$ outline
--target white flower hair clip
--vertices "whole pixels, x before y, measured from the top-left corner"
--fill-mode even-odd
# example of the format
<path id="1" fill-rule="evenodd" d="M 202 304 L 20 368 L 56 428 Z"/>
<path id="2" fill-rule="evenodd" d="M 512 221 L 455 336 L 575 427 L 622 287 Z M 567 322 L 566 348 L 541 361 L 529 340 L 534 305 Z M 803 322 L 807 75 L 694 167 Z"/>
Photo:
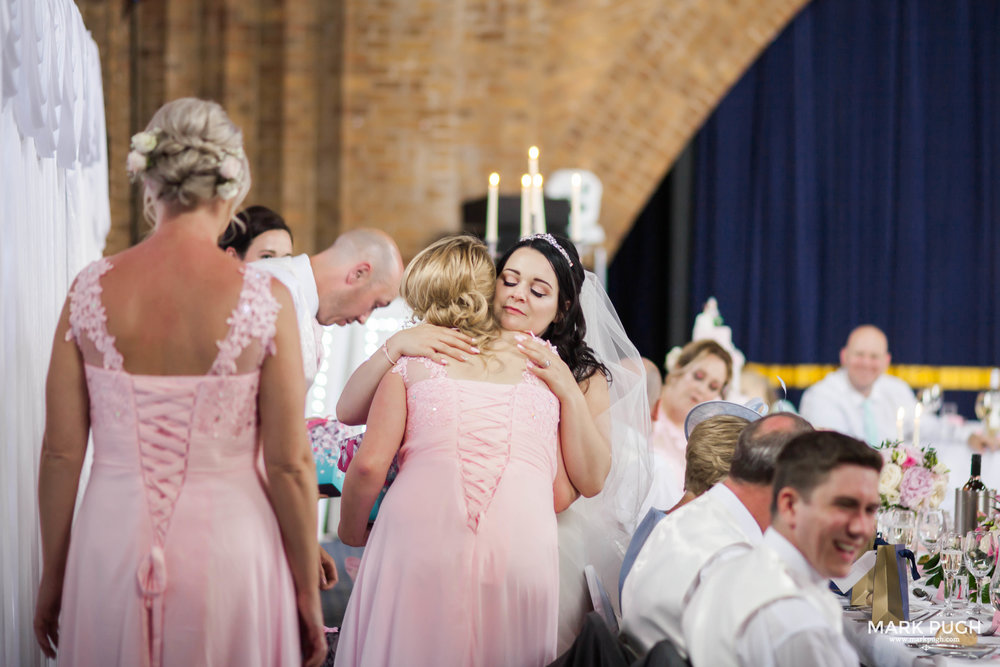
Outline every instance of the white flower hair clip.
<path id="1" fill-rule="evenodd" d="M 237 155 L 227 154 L 220 164 L 218 170 L 219 176 L 222 180 L 216 187 L 216 193 L 222 199 L 228 201 L 233 199 L 239 194 L 239 182 L 243 167 L 241 160 L 242 155 L 236 156 Z M 238 152 L 242 154 L 242 149 Z"/>
<path id="2" fill-rule="evenodd" d="M 682 353 L 682 348 L 678 346 L 674 346 L 667 354 L 665 360 L 665 368 L 668 374 L 676 370 L 679 359 Z"/>
<path id="3" fill-rule="evenodd" d="M 137 133 L 131 137 L 130 150 L 126 159 L 126 169 L 130 177 L 134 181 L 144 172 L 148 169 L 150 161 L 150 155 L 158 143 L 159 128 L 151 128 L 150 130 Z"/>

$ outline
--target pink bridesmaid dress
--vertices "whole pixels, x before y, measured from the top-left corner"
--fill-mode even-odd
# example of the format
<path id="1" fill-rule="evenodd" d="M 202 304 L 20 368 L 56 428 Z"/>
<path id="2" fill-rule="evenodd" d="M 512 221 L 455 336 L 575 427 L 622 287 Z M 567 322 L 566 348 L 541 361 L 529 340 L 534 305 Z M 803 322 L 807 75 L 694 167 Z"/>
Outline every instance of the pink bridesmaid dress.
<path id="1" fill-rule="evenodd" d="M 70 296 L 70 333 L 79 346 L 96 348 L 104 362 L 100 365 L 85 364 L 94 452 L 92 473 L 72 531 L 62 602 L 58 656 L 60 665 L 241 666 L 290 665 L 301 663 L 293 583 L 276 520 L 255 464 L 258 453 L 257 395 L 263 354 L 274 353 L 275 320 L 279 306 L 270 292 L 270 277 L 248 266 L 239 301 L 228 322 L 230 329 L 207 376 L 154 376 L 129 374 L 106 326 L 107 316 L 101 300 L 100 277 L 113 267 L 105 258 L 82 271 Z M 256 339 L 263 350 L 252 373 L 236 374 L 236 359 Z"/>
<path id="2" fill-rule="evenodd" d="M 422 358 L 402 358 L 392 370 L 405 380 L 408 412 L 404 440 L 399 452 L 399 473 L 384 498 L 366 547 L 344 620 L 336 655 L 336 665 L 479 666 L 542 666 L 555 659 L 559 580 L 556 519 L 553 507 L 553 484 L 557 467 L 559 403 L 546 386 L 527 370 L 519 384 L 503 384 L 447 378 L 446 368 Z"/>

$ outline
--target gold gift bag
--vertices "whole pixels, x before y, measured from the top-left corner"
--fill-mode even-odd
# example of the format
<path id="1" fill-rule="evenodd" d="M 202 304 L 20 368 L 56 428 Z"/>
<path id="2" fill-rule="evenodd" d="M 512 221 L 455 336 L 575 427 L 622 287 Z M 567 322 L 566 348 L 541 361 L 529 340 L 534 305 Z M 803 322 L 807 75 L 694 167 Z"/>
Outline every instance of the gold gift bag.
<path id="1" fill-rule="evenodd" d="M 908 575 L 905 565 L 900 565 L 898 550 L 905 548 L 901 545 L 879 545 L 877 549 L 876 563 L 872 572 L 874 578 L 872 623 L 882 623 L 888 624 L 908 621 Z"/>
<path id="2" fill-rule="evenodd" d="M 875 568 L 873 567 L 867 574 L 855 583 L 851 590 L 851 605 L 858 606 L 866 606 L 871 604 L 874 591 L 874 578 Z M 869 542 L 865 549 L 859 552 L 859 557 L 874 548 L 874 537 Z"/>

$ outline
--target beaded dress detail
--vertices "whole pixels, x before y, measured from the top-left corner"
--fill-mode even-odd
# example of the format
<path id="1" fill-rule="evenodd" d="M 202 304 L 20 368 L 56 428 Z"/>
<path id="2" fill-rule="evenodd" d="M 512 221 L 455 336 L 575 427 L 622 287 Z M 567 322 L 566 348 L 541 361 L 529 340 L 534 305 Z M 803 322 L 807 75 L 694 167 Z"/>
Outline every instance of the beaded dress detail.
<path id="1" fill-rule="evenodd" d="M 450 378 L 445 367 L 425 358 L 402 358 L 391 371 L 404 378 L 407 412 L 404 440 L 399 451 L 399 473 L 385 497 L 371 533 L 348 606 L 337 650 L 337 665 L 545 665 L 555 658 L 559 574 L 553 484 L 557 467 L 559 402 L 543 382 L 526 370 L 517 385 Z"/>
<path id="2" fill-rule="evenodd" d="M 258 440 L 257 399 L 261 364 L 266 353 L 274 353 L 275 324 L 279 305 L 270 292 L 270 277 L 252 268 L 246 268 L 238 304 L 227 321 L 229 330 L 206 376 L 158 376 L 129 374 L 108 330 L 100 280 L 114 266 L 103 258 L 83 269 L 70 294 L 70 329 L 67 336 L 83 348 L 90 345 L 99 352 L 102 366 L 85 363 L 94 451 L 93 471 L 73 528 L 63 594 L 59 659 L 65 665 L 177 665 L 210 664 L 281 665 L 299 660 L 294 590 L 276 521 L 256 468 Z M 236 361 L 254 340 L 261 344 L 254 372 L 237 374 Z"/>

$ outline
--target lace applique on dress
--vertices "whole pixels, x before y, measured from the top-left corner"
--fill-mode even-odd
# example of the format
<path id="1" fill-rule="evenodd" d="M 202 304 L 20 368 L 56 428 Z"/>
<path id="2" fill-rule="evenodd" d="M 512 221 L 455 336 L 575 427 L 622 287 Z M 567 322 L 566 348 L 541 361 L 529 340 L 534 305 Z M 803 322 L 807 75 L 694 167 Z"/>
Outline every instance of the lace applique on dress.
<path id="1" fill-rule="evenodd" d="M 213 375 L 229 375 L 237 373 L 236 360 L 247 346 L 255 339 L 259 340 L 266 354 L 275 354 L 274 338 L 276 331 L 276 318 L 281 306 L 270 291 L 271 278 L 269 274 L 252 267 L 245 267 L 243 285 L 237 306 L 227 320 L 230 328 L 226 338 L 218 343 L 219 353 L 208 374 Z"/>
<path id="2" fill-rule="evenodd" d="M 421 378 L 411 378 L 408 369 L 408 362 L 412 360 L 420 363 L 430 372 L 428 377 L 439 378 L 446 377 L 446 368 L 441 364 L 437 363 L 426 357 L 416 357 L 402 356 L 392 368 L 390 372 L 401 376 L 407 388 L 414 382 Z"/>
<path id="3" fill-rule="evenodd" d="M 107 317 L 101 298 L 102 289 L 100 282 L 101 276 L 113 268 L 111 262 L 104 257 L 89 265 L 80 272 L 70 293 L 69 306 L 70 311 L 69 320 L 70 327 L 65 336 L 65 341 L 76 340 L 77 344 L 81 344 L 81 336 L 85 334 L 103 356 L 103 367 L 110 370 L 120 371 L 123 367 L 123 356 L 114 348 L 115 338 L 109 334 L 106 327 Z"/>

